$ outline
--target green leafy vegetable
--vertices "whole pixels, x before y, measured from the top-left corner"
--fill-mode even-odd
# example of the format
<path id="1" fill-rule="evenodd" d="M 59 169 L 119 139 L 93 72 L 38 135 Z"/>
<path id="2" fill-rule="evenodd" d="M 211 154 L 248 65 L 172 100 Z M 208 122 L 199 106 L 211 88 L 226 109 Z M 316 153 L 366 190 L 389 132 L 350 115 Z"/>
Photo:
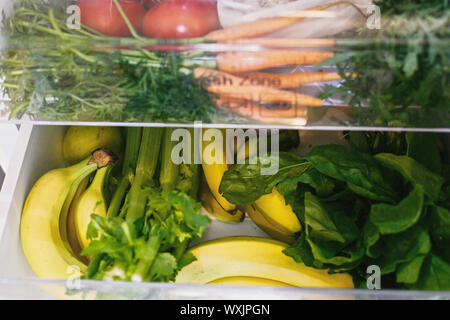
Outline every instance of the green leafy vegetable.
<path id="1" fill-rule="evenodd" d="M 385 179 L 381 168 L 371 156 L 354 151 L 350 151 L 343 146 L 339 145 L 324 145 L 313 148 L 307 158 L 318 171 L 324 174 L 340 181 L 346 182 L 349 188 L 356 193 L 360 194 L 370 199 L 391 202 L 397 197 L 393 187 L 389 186 L 389 181 Z"/>
<path id="2" fill-rule="evenodd" d="M 377 154 L 375 157 L 380 163 L 399 172 L 403 177 L 414 185 L 421 185 L 424 189 L 424 193 L 433 200 L 437 200 L 442 186 L 445 180 L 441 177 L 433 173 L 411 158 L 406 156 L 399 156 L 391 154 Z"/>
<path id="3" fill-rule="evenodd" d="M 423 188 L 420 184 L 415 187 L 410 194 L 397 205 L 392 205 L 381 203 L 372 205 L 369 217 L 370 221 L 376 226 L 381 234 L 391 234 L 400 232 L 405 230 L 417 223 L 422 213 L 423 208 L 424 196 Z"/>
<path id="4" fill-rule="evenodd" d="M 299 156 L 290 153 L 280 152 L 281 153 L 258 158 L 257 164 L 236 164 L 231 166 L 229 170 L 225 172 L 224 176 L 220 185 L 219 192 L 230 201 L 239 205 L 247 205 L 252 203 L 263 195 L 271 193 L 274 186 L 287 178 L 297 176 L 311 168 L 311 166 L 306 160 Z M 271 165 L 278 167 L 278 171 L 274 174 L 262 175 L 263 169 L 268 169 Z"/>
<path id="5" fill-rule="evenodd" d="M 161 160 L 167 161 L 168 152 L 160 152 L 160 143 L 166 146 L 171 144 L 167 135 L 163 136 L 162 128 L 147 128 L 141 129 L 129 128 L 123 174 L 126 182 L 124 189 L 118 187 L 113 197 L 115 209 L 105 218 L 93 214 L 86 234 L 91 241 L 88 247 L 82 251 L 82 255 L 89 257 L 91 261 L 85 275 L 87 279 L 134 281 L 168 282 L 174 280 L 179 270 L 197 259 L 186 251 L 190 241 L 200 238 L 210 223 L 210 218 L 201 214 L 201 205 L 197 200 L 197 196 L 176 189 L 175 184 L 168 180 L 178 181 L 184 179 L 194 185 L 198 179 L 192 175 L 181 177 L 175 167 L 157 167 Z M 191 165 L 191 170 L 199 172 L 195 165 Z M 139 148 L 134 140 L 138 140 Z"/>
<path id="6" fill-rule="evenodd" d="M 305 158 L 283 154 L 281 158 L 295 160 L 286 166 L 280 166 L 284 171 L 274 178 L 263 177 L 257 167 L 248 164 L 232 167 L 229 174 L 223 177 L 222 186 L 226 186 L 224 197 L 238 205 L 240 201 L 251 202 L 275 186 L 295 212 L 303 227 L 297 238 L 284 252 L 296 261 L 315 268 L 328 269 L 330 273 L 349 272 L 353 275 L 356 287 L 364 288 L 368 265 L 378 265 L 382 271 L 382 288 L 409 288 L 439 290 L 450 290 L 449 278 L 450 244 L 450 216 L 443 186 L 448 185 L 448 175 L 442 170 L 442 177 L 421 164 L 439 163 L 435 159 L 444 159 L 440 153 L 440 141 L 434 141 L 435 137 L 398 133 L 394 134 L 376 133 L 350 133 L 348 137 L 351 147 L 332 145 L 315 146 Z M 244 192 L 247 183 L 259 183 L 251 191 L 253 195 Z M 420 141 L 427 141 L 431 142 L 421 150 Z M 429 162 L 423 154 L 424 150 L 433 157 Z M 297 170 L 300 166 L 308 170 Z M 442 161 L 442 169 L 447 167 Z M 271 186 L 266 190 L 265 185 Z"/>

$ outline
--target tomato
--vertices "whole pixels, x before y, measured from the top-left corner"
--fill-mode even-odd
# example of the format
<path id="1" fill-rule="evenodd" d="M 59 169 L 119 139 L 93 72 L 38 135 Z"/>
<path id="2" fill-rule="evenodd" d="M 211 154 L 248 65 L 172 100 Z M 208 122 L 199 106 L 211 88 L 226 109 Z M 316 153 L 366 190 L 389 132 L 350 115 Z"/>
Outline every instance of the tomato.
<path id="1" fill-rule="evenodd" d="M 215 0 L 164 0 L 159 4 L 157 4 L 148 11 L 144 18 L 142 29 L 144 34 L 148 37 L 155 38 L 171 39 L 200 37 L 205 35 L 219 26 L 219 20 L 217 10 L 217 5 Z"/>
<path id="2" fill-rule="evenodd" d="M 81 23 L 105 35 L 120 37 L 129 37 L 131 34 L 126 24 L 119 11 L 112 0 L 78 0 L 77 3 L 81 12 Z M 144 7 L 139 0 L 118 0 L 119 3 L 125 14 L 137 32 L 141 31 L 142 21 L 146 12 Z"/>
<path id="3" fill-rule="evenodd" d="M 150 9 L 151 8 L 158 2 L 160 1 L 157 0 L 143 0 L 143 4 L 147 7 L 146 8 Z"/>

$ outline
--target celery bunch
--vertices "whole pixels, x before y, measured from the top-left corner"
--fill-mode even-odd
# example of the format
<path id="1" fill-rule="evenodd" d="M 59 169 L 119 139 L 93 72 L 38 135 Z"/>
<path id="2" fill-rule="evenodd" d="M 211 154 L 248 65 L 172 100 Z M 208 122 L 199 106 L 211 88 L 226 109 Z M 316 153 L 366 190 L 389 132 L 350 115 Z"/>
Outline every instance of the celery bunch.
<path id="1" fill-rule="evenodd" d="M 163 282 L 173 281 L 178 271 L 185 266 L 195 260 L 194 256 L 185 252 L 190 241 L 201 236 L 210 223 L 209 218 L 201 214 L 201 204 L 197 202 L 198 184 L 200 171 L 198 165 L 173 164 L 170 151 L 173 144 L 170 140 L 171 129 L 151 128 L 128 128 L 127 146 L 121 180 L 112 199 L 107 218 L 93 215 L 88 230 L 88 238 L 92 239 L 90 245 L 81 253 L 91 259 L 85 278 L 100 280 L 142 281 Z M 177 190 L 182 185 L 185 190 Z"/>

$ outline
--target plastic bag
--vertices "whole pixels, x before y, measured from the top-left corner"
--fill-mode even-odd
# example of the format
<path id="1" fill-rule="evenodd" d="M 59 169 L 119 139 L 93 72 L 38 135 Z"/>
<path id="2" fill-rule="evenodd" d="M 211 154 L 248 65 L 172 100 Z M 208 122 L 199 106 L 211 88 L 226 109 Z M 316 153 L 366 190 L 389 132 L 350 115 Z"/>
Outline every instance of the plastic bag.
<path id="1" fill-rule="evenodd" d="M 218 0 L 218 10 L 220 21 L 223 27 L 226 27 L 252 21 L 291 14 L 296 11 L 304 9 L 309 9 L 321 5 L 336 2 L 336 0 L 300 0 L 296 1 L 288 0 Z M 269 35 L 271 37 L 301 38 L 331 36 L 336 34 L 359 26 L 364 22 L 365 18 L 353 7 L 347 4 L 341 4 L 321 12 L 328 16 L 321 18 L 307 18 L 303 19 L 293 26 Z M 352 0 L 364 13 L 367 7 L 372 4 L 372 0 Z"/>

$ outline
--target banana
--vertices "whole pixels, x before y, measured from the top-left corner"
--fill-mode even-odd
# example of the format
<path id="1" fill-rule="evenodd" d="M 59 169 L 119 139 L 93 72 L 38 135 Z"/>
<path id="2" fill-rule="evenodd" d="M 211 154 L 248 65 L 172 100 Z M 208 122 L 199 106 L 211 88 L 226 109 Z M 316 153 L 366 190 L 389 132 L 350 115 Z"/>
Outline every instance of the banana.
<path id="1" fill-rule="evenodd" d="M 228 166 L 226 162 L 226 150 L 225 143 L 222 143 L 223 149 L 222 154 L 216 154 L 212 155 L 214 158 L 214 163 L 208 164 L 204 161 L 202 161 L 202 166 L 205 177 L 210 190 L 214 197 L 223 209 L 228 212 L 232 212 L 236 210 L 236 205 L 232 204 L 219 193 L 219 187 L 224 173 L 228 170 Z M 210 144 L 202 142 L 202 154 L 205 155 L 205 151 Z M 223 135 L 223 129 L 222 132 Z"/>
<path id="2" fill-rule="evenodd" d="M 253 277 L 266 279 L 297 287 L 328 288 L 354 288 L 352 277 L 348 274 L 328 274 L 328 270 L 311 268 L 296 262 L 282 252 L 288 245 L 275 240 L 255 237 L 228 237 L 206 242 L 190 249 L 189 252 L 198 259 L 182 269 L 177 275 L 176 283 L 200 284 L 207 284 L 221 279 L 233 277 Z"/>
<path id="3" fill-rule="evenodd" d="M 204 176 L 203 178 L 200 193 L 200 199 L 204 208 L 206 209 L 209 215 L 221 221 L 232 223 L 238 223 L 242 222 L 245 217 L 245 213 L 241 210 L 237 209 L 229 212 L 224 210 L 212 194 L 206 182 Z"/>
<path id="4" fill-rule="evenodd" d="M 81 256 L 82 247 L 81 246 L 78 239 L 77 234 L 75 223 L 75 210 L 82 194 L 85 192 L 89 183 L 89 176 L 82 181 L 77 190 L 73 200 L 70 206 L 67 222 L 67 236 L 69 243 L 76 258 L 83 262 L 88 265 L 89 261 L 86 257 Z"/>
<path id="5" fill-rule="evenodd" d="M 264 286 L 293 287 L 285 283 L 280 282 L 268 279 L 252 277 L 229 277 L 227 278 L 218 279 L 208 283 L 209 284 L 219 285 L 242 286 Z"/>
<path id="6" fill-rule="evenodd" d="M 301 231 L 301 225 L 291 206 L 286 204 L 283 196 L 274 187 L 271 194 L 265 195 L 261 197 L 251 206 L 247 206 L 246 210 L 249 216 L 253 221 L 257 225 L 265 232 L 276 239 L 289 243 L 293 242 L 294 233 Z M 237 149 L 237 159 L 238 163 L 257 154 L 258 144 L 258 138 L 252 138 L 239 145 Z"/>
<path id="7" fill-rule="evenodd" d="M 21 240 L 24 253 L 31 267 L 39 278 L 64 279 L 70 276 L 74 268 L 83 272 L 86 266 L 76 258 L 68 248 L 62 235 L 65 232 L 60 230 L 60 221 L 66 219 L 63 215 L 68 214 L 68 210 L 63 213 L 63 208 L 69 208 L 68 202 L 72 200 L 80 183 L 98 168 L 104 166 L 113 160 L 103 149 L 94 152 L 92 156 L 70 167 L 52 170 L 41 177 L 35 184 L 28 195 L 22 212 L 21 227 Z"/>
<path id="8" fill-rule="evenodd" d="M 91 184 L 81 196 L 75 208 L 74 217 L 75 230 L 78 241 L 82 249 L 86 248 L 90 242 L 87 238 L 87 230 L 91 219 L 91 215 L 95 214 L 106 218 L 107 206 L 104 194 L 105 186 L 108 176 L 112 166 L 108 166 L 102 168 L 97 171 Z"/>
<path id="9" fill-rule="evenodd" d="M 64 158 L 69 165 L 71 165 L 80 161 L 90 155 L 92 151 L 100 148 L 104 148 L 113 152 L 115 156 L 116 156 L 121 160 L 124 146 L 121 128 L 117 127 L 78 126 L 70 126 L 63 139 L 62 149 Z"/>
<path id="10" fill-rule="evenodd" d="M 278 223 L 274 223 L 266 219 L 266 217 L 256 209 L 254 205 L 249 205 L 245 207 L 247 214 L 254 223 L 262 230 L 270 236 L 275 239 L 287 243 L 293 243 L 295 239 L 294 234 L 289 232 L 283 228 L 279 227 Z"/>
<path id="11" fill-rule="evenodd" d="M 271 194 L 265 195 L 256 200 L 254 204 L 255 208 L 261 213 L 268 222 L 276 228 L 282 230 L 288 234 L 293 234 L 301 231 L 301 225 L 298 218 L 294 212 L 291 206 L 285 203 L 284 197 L 277 191 L 276 187 L 274 187 Z"/>

